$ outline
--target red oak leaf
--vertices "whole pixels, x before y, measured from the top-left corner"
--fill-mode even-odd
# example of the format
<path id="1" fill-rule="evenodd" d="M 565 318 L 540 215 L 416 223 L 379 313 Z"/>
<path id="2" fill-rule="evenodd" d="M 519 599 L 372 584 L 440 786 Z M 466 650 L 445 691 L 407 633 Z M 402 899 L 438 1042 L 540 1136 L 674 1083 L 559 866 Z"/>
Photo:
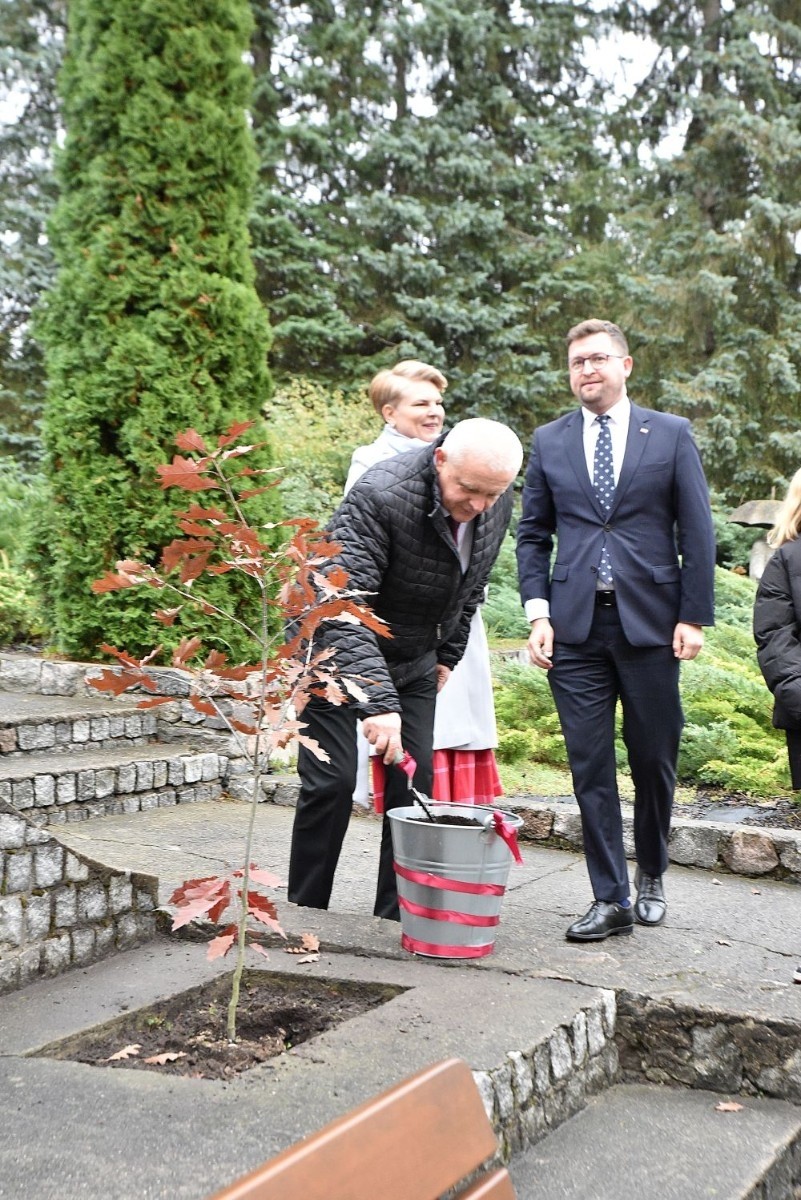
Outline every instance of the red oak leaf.
<path id="1" fill-rule="evenodd" d="M 190 428 L 176 436 L 175 443 L 179 449 L 192 451 L 193 449 L 204 455 L 208 453 L 204 442 L 202 438 L 194 429 Z"/>
<path id="2" fill-rule="evenodd" d="M 235 925 L 230 925 L 222 933 L 213 939 L 209 944 L 207 952 L 207 957 L 209 961 L 225 956 L 233 944 L 237 933 L 237 929 Z"/>
<path id="3" fill-rule="evenodd" d="M 197 462 L 175 455 L 170 465 L 164 465 L 157 467 L 157 473 L 160 477 L 162 488 L 177 487 L 190 491 L 209 490 L 220 490 L 220 485 L 210 480 L 205 474 L 209 460 L 203 459 Z"/>
<path id="4" fill-rule="evenodd" d="M 218 447 L 221 448 L 236 440 L 240 436 L 254 425 L 255 421 L 247 421 L 245 422 L 238 422 L 231 425 L 225 434 L 218 437 Z"/>

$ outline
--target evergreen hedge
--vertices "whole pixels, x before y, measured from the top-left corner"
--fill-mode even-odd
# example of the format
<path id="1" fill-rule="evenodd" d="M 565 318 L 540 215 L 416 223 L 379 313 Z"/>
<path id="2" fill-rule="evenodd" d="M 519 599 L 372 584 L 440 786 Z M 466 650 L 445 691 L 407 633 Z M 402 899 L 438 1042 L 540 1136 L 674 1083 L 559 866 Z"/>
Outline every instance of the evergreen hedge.
<path id="1" fill-rule="evenodd" d="M 257 166 L 247 116 L 251 74 L 243 59 L 252 29 L 247 0 L 71 0 L 66 60 L 60 83 L 67 138 L 57 163 L 61 194 L 50 232 L 60 271 L 37 323 L 45 345 L 49 390 L 44 426 L 48 497 L 38 516 L 37 569 L 57 650 L 76 656 L 92 656 L 101 639 L 141 651 L 164 639 L 164 629 L 154 627 L 146 598 L 125 592 L 97 598 L 89 584 L 122 558 L 150 559 L 173 534 L 174 497 L 154 484 L 156 466 L 173 458 L 175 433 L 192 426 L 206 438 L 238 421 L 257 418 L 271 390 L 266 360 L 270 332 L 254 286 L 246 227 Z M 237 605 L 227 575 L 216 598 Z M 193 630 L 213 643 L 218 640 L 198 621 Z M 236 657 L 248 657 L 247 645 L 228 645 Z"/>
<path id="2" fill-rule="evenodd" d="M 755 585 L 752 579 L 718 568 L 716 572 L 716 626 L 706 631 L 704 650 L 695 661 L 681 665 L 681 693 L 686 722 L 680 748 L 678 770 L 680 783 L 761 797 L 785 796 L 790 786 L 784 735 L 772 726 L 772 700 L 757 666 L 751 624 Z M 495 703 L 499 734 L 498 756 L 503 776 L 525 778 L 526 767 L 532 763 L 567 768 L 567 759 L 546 673 L 517 661 L 495 660 Z M 618 731 L 616 746 L 619 771 L 627 776 L 626 752 Z M 565 792 L 572 790 L 566 773 Z"/>

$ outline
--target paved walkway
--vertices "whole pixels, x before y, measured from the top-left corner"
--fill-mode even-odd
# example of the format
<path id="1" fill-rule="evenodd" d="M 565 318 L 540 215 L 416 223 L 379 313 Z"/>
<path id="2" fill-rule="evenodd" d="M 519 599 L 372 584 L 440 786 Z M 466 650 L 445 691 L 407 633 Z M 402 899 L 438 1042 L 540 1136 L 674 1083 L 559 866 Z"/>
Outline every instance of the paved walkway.
<path id="1" fill-rule="evenodd" d="M 400 949 L 398 925 L 371 917 L 379 825 L 373 818 L 353 818 L 329 912 L 300 909 L 279 898 L 279 914 L 288 934 L 313 931 L 321 940 L 321 961 L 310 969 L 277 949 L 271 953 L 270 969 L 395 983 L 406 989 L 397 999 L 226 1085 L 25 1056 L 37 1048 L 202 981 L 230 964 L 207 964 L 201 946 L 166 938 L 0 999 L 0 1197 L 79 1200 L 147 1200 L 158 1197 L 201 1199 L 291 1142 L 427 1063 L 451 1054 L 465 1057 L 474 1071 L 490 1071 L 559 1023 L 568 1028 L 578 1008 L 599 988 L 741 1014 L 746 1020 L 801 1024 L 801 989 L 790 982 L 801 951 L 799 886 L 672 867 L 666 879 L 670 916 L 663 927 L 585 947 L 565 942 L 564 929 L 590 901 L 585 865 L 578 854 L 523 845 L 524 864 L 512 868 L 494 955 L 467 965 L 412 958 Z M 159 875 L 162 898 L 181 880 L 241 864 L 248 807 L 223 801 L 77 823 L 54 831 L 76 851 L 112 865 Z M 263 804 L 258 810 L 253 860 L 285 877 L 292 809 Z M 653 1154 L 653 1131 L 635 1126 L 629 1145 L 632 1164 Z M 706 1154 L 713 1173 L 716 1150 L 712 1144 Z"/>

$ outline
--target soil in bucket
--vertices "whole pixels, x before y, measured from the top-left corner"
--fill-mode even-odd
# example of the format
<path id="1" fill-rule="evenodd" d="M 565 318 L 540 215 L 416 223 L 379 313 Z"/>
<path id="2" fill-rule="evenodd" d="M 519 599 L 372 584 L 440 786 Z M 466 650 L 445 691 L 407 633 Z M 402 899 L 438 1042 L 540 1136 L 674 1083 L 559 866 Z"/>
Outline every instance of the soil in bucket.
<path id="1" fill-rule="evenodd" d="M 412 817 L 407 819 L 413 823 L 446 825 L 462 827 L 473 827 L 477 826 L 484 829 L 484 821 L 471 817 L 471 818 L 448 814 L 436 814 L 433 819 L 433 822 L 426 817 Z"/>

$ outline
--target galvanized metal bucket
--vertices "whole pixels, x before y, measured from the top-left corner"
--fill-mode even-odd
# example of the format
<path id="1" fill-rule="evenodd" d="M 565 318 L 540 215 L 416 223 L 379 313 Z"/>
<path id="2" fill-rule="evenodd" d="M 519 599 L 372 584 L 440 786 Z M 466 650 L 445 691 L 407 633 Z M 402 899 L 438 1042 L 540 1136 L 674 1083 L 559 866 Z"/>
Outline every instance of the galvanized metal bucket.
<path id="1" fill-rule="evenodd" d="M 457 816 L 474 823 L 462 826 L 428 821 L 420 805 L 390 809 L 387 813 L 391 829 L 399 902 L 403 948 L 419 955 L 444 958 L 478 958 L 492 952 L 513 853 L 497 830 L 498 814 L 507 829 L 516 833 L 523 823 L 519 816 L 488 807 L 431 802 L 427 805 L 434 816 Z"/>

